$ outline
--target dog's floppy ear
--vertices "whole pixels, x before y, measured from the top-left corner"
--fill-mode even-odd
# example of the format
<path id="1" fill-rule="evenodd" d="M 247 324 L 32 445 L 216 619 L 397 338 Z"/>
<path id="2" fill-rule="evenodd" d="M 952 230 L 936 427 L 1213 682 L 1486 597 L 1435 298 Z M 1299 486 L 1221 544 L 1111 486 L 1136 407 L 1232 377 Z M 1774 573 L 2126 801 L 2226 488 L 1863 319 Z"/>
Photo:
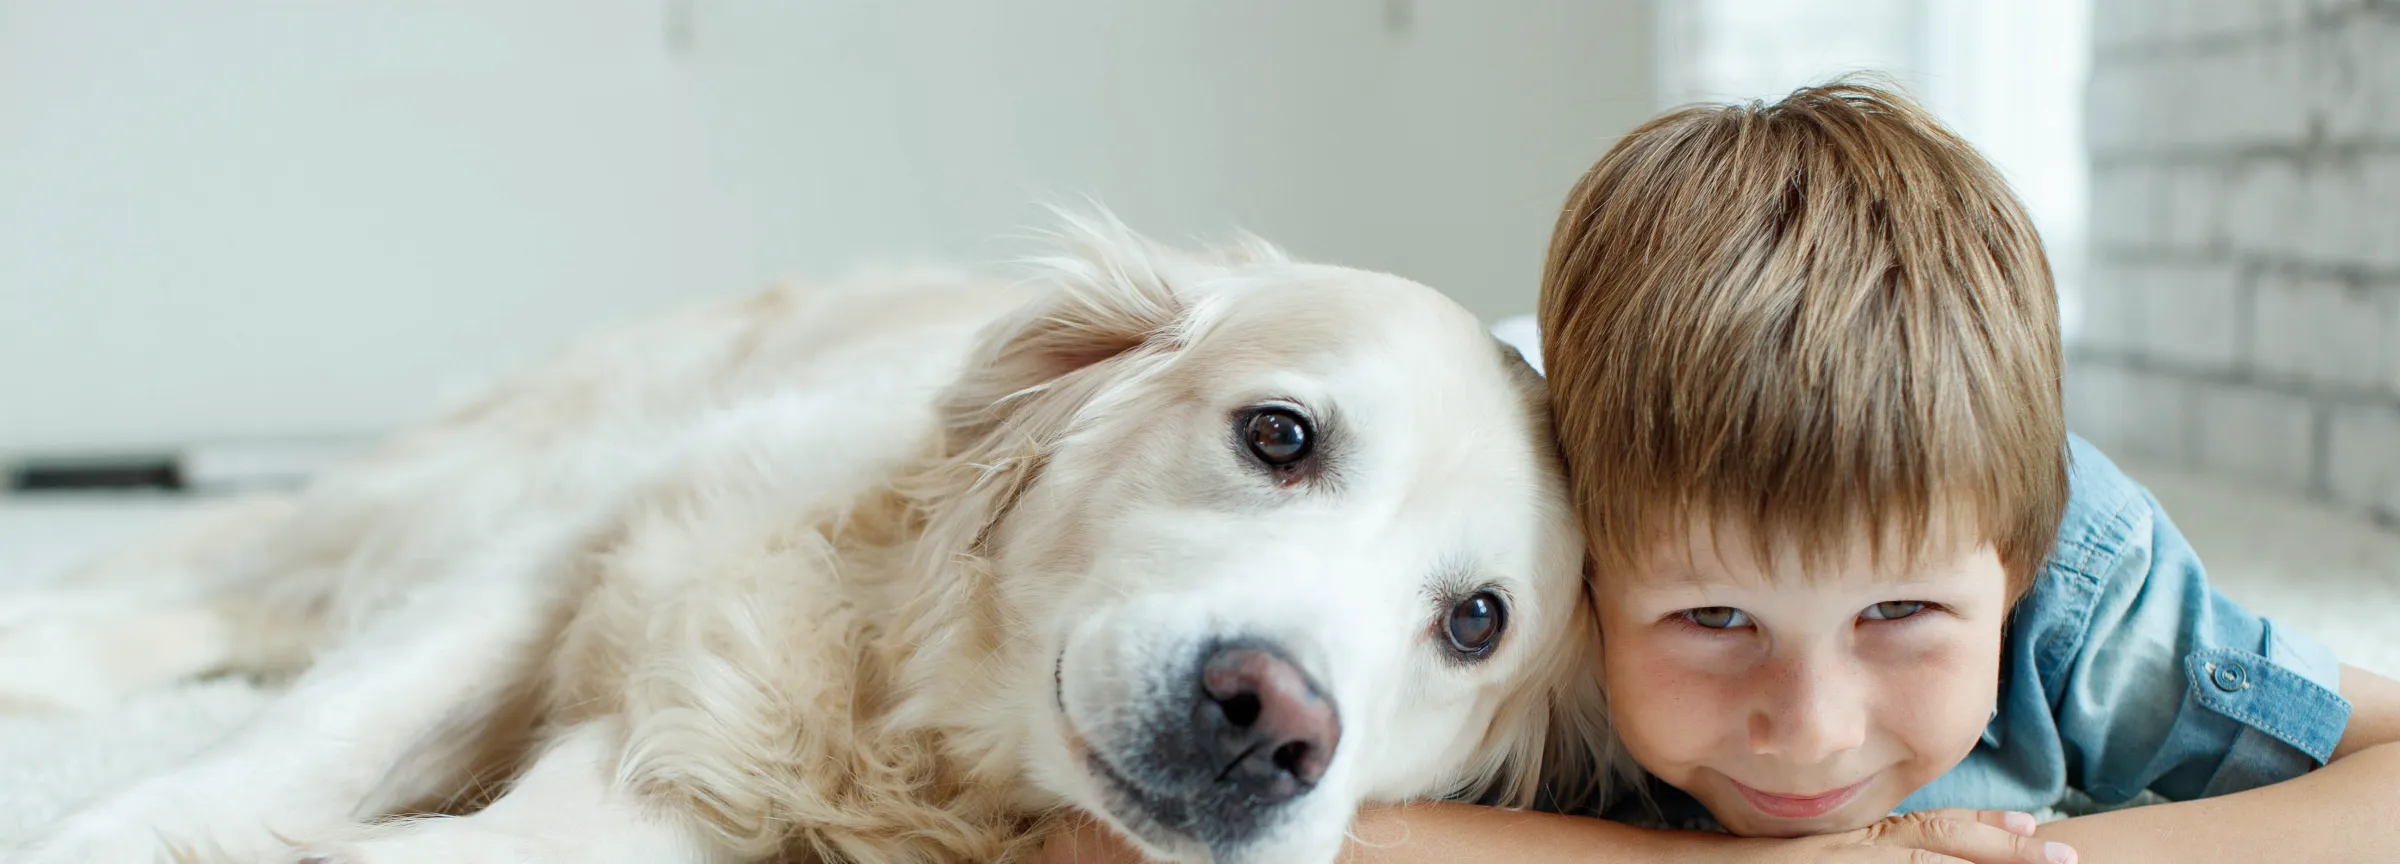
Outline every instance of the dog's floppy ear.
<path id="1" fill-rule="evenodd" d="M 1088 216 L 1060 213 L 1063 226 L 1052 233 L 1057 252 L 1026 262 L 1037 270 L 1033 278 L 1046 292 L 1037 300 L 985 331 L 981 346 L 943 402 L 947 449 L 953 455 L 973 449 L 1018 420 L 1038 402 L 1054 403 L 1067 390 L 1089 391 L 1070 384 L 1080 374 L 1147 346 L 1160 351 L 1170 347 L 1172 331 L 1185 316 L 1186 304 L 1174 282 L 1192 276 L 1198 262 L 1175 251 L 1159 248 L 1104 213 Z"/>

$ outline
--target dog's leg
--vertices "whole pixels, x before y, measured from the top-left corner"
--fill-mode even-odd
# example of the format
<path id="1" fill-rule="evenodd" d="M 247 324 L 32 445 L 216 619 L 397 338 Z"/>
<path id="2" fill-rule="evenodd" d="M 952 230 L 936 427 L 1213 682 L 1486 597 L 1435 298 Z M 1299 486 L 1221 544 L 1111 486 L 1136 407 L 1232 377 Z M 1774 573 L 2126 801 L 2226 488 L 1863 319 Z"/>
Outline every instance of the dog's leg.
<path id="1" fill-rule="evenodd" d="M 147 862 L 177 859 L 253 863 L 286 851 L 285 836 L 311 836 L 376 815 L 395 798 L 419 794 L 467 768 L 462 750 L 435 745 L 481 727 L 488 716 L 522 690 L 555 618 L 550 588 L 519 558 L 517 568 L 460 572 L 419 592 L 323 659 L 250 724 L 183 766 L 98 800 L 71 814 L 13 862 Z"/>
<path id="2" fill-rule="evenodd" d="M 298 853 L 301 861 L 316 864 L 650 864 L 730 864 L 737 859 L 715 848 L 696 821 L 645 801 L 639 792 L 622 785 L 617 774 L 623 743 L 623 723 L 610 716 L 576 727 L 562 736 L 492 805 L 470 816 L 426 818 L 362 828 L 351 839 L 309 844 Z"/>

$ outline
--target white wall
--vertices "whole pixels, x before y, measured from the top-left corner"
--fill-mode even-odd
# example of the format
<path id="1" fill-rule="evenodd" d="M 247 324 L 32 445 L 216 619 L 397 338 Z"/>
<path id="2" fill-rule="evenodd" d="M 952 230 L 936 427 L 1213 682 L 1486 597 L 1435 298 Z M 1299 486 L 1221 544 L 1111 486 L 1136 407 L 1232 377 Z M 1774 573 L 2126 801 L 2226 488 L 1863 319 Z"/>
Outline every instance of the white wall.
<path id="1" fill-rule="evenodd" d="M 762 0 L 430 0 L 401 4 L 349 0 L 12 0 L 0 4 L 0 454 L 379 432 L 598 323 L 691 298 L 750 289 L 778 275 L 829 276 L 878 260 L 1000 260 L 1037 199 L 1097 195 L 1138 227 L 1171 239 L 1249 227 L 1308 256 L 1398 272 L 1440 286 L 1488 318 L 1529 309 L 1554 208 L 1578 172 L 1650 109 L 1649 5 L 1639 0 L 1241 2 L 1072 0 L 785 3 Z"/>

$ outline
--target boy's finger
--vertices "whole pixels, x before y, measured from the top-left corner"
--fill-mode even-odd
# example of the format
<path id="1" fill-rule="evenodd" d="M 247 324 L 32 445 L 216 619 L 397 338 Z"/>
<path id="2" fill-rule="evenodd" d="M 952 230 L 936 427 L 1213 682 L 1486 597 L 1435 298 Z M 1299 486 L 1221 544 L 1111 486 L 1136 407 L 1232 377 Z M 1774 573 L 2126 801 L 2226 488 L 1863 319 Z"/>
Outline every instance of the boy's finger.
<path id="1" fill-rule="evenodd" d="M 1981 811 L 1951 811 L 1960 815 L 1918 814 L 1893 821 L 1881 840 L 1883 844 L 1907 846 L 1980 864 L 2076 864 L 2076 853 L 2065 845 L 2014 833 L 2007 827 L 2007 811 L 1995 811 L 1988 822 Z"/>
<path id="2" fill-rule="evenodd" d="M 1967 820 L 2002 829 L 2019 836 L 2033 836 L 2038 826 L 2038 821 L 2032 814 L 2020 811 L 2000 810 L 1975 810 L 1957 808 L 1931 811 L 1930 816 Z"/>

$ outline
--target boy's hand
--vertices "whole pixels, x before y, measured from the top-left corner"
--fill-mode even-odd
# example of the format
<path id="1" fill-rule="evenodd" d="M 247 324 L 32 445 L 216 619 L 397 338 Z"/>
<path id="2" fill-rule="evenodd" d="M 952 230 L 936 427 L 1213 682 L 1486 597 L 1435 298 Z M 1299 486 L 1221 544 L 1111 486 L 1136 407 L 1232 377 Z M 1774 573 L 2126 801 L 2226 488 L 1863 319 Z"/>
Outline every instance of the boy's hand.
<path id="1" fill-rule="evenodd" d="M 1840 834 L 1771 841 L 1748 841 L 1744 843 L 1775 844 L 1782 847 L 1759 857 L 1760 848 L 1751 847 L 1734 859 L 1751 862 L 1768 861 L 1816 864 L 2054 864 L 2075 864 L 2077 857 L 2071 847 L 2033 838 L 2037 823 L 2029 813 L 1954 809 L 1893 816 L 1862 829 Z"/>

